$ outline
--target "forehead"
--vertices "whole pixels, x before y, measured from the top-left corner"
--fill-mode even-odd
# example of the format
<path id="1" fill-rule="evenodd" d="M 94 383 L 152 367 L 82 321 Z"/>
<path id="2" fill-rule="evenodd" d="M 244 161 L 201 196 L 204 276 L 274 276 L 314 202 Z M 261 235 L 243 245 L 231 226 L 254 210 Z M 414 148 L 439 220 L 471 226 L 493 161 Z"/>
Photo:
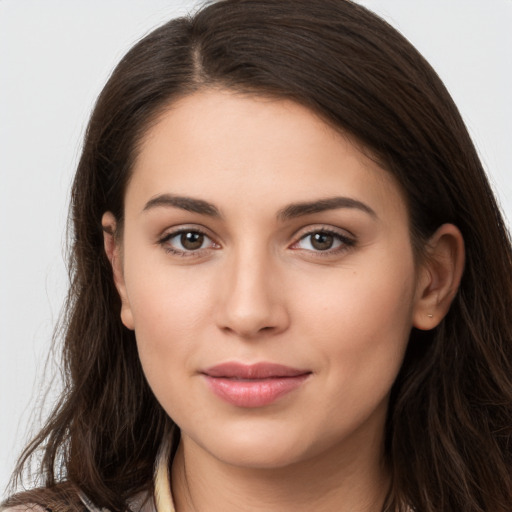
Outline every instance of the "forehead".
<path id="1" fill-rule="evenodd" d="M 375 203 L 378 208 L 385 205 L 403 208 L 404 203 L 400 188 L 391 175 L 363 153 L 350 137 L 334 129 L 309 109 L 292 101 L 244 95 L 222 90 L 206 90 L 187 96 L 171 104 L 150 128 L 142 141 L 127 192 L 126 203 L 138 201 L 141 208 L 143 201 L 162 193 L 196 196 L 211 202 L 238 202 L 242 205 L 284 203 L 345 194 Z"/>

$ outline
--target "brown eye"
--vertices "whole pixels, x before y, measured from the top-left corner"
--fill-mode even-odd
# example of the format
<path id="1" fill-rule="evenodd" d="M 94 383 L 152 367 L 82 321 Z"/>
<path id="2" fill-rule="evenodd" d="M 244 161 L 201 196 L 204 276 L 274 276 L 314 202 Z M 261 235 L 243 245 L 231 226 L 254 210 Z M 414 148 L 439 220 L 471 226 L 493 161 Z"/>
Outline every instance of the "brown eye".
<path id="1" fill-rule="evenodd" d="M 201 254 L 203 250 L 220 248 L 210 237 L 198 230 L 186 229 L 182 229 L 166 235 L 159 242 L 167 252 L 182 256 L 191 256 Z"/>
<path id="2" fill-rule="evenodd" d="M 324 232 L 318 232 L 311 235 L 310 242 L 312 247 L 317 250 L 322 251 L 328 250 L 332 248 L 334 243 L 334 237 L 332 234 Z"/>
<path id="3" fill-rule="evenodd" d="M 302 236 L 291 248 L 305 250 L 315 253 L 322 253 L 333 254 L 348 248 L 354 246 L 355 240 L 344 235 L 333 231 L 325 230 L 321 230 L 312 231 Z"/>
<path id="4" fill-rule="evenodd" d="M 202 233 L 191 231 L 181 233 L 180 238 L 180 242 L 182 247 L 186 250 L 196 250 L 201 248 L 204 242 L 205 237 Z"/>

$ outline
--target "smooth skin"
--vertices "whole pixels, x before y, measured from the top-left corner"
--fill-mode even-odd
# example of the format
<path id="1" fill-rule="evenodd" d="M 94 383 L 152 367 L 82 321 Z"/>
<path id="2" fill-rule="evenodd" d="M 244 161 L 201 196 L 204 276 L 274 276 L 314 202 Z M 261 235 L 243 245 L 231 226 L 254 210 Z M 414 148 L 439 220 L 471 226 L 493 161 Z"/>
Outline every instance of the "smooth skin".
<path id="1" fill-rule="evenodd" d="M 383 436 L 390 389 L 398 373 L 412 327 L 431 330 L 443 319 L 457 290 L 464 265 L 464 244 L 457 227 L 445 223 L 430 239 L 421 262 L 413 254 L 405 199 L 393 176 L 363 154 L 351 138 L 335 130 L 306 108 L 291 101 L 250 96 L 223 90 L 203 90 L 173 102 L 146 134 L 126 191 L 123 231 L 116 237 L 105 233 L 105 247 L 122 301 L 122 322 L 134 331 L 145 376 L 160 403 L 181 429 L 182 439 L 172 469 L 172 489 L 178 512 L 220 512 L 375 511 L 381 508 L 390 479 L 383 458 Z M 311 373 L 301 386 L 267 406 L 251 408 L 233 406 L 212 393 L 202 372 L 213 365 L 233 361 L 248 364 L 265 361 L 303 369 Z M 116 230 L 116 219 L 108 211 L 103 218 L 103 226 Z"/>

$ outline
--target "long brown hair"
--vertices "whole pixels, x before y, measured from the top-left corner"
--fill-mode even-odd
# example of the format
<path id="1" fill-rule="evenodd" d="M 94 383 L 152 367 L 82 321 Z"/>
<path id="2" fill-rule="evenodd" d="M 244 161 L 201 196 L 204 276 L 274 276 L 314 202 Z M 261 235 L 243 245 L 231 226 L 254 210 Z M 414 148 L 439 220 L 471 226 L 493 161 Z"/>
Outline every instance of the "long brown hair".
<path id="1" fill-rule="evenodd" d="M 24 452 L 17 468 L 18 477 L 38 449 L 42 450 L 41 488 L 11 498 L 10 503 L 33 501 L 51 507 L 66 501 L 68 508 L 79 507 L 74 489 L 81 489 L 99 506 L 125 511 L 127 498 L 142 490 L 151 490 L 153 465 L 159 443 L 173 425 L 148 388 L 138 359 L 134 334 L 121 325 L 119 299 L 103 249 L 102 214 L 111 210 L 122 225 L 124 193 L 142 135 L 171 101 L 205 87 L 215 87 L 291 99 L 310 108 L 328 122 L 353 137 L 400 182 L 408 203 L 413 243 L 419 249 L 438 226 L 449 221 L 460 228 L 466 245 L 466 266 L 460 289 L 445 320 L 433 331 L 421 332 L 413 329 L 403 366 L 392 391 L 386 434 L 386 455 L 393 475 L 386 507 L 388 511 L 456 512 L 508 512 L 512 506 L 512 257 L 510 239 L 479 159 L 457 109 L 436 73 L 404 37 L 370 11 L 348 0 L 222 0 L 209 4 L 191 17 L 175 19 L 146 36 L 120 62 L 102 92 L 91 117 L 72 191 L 71 220 L 72 251 L 70 257 L 71 282 L 64 324 L 65 392 L 44 428 Z"/>

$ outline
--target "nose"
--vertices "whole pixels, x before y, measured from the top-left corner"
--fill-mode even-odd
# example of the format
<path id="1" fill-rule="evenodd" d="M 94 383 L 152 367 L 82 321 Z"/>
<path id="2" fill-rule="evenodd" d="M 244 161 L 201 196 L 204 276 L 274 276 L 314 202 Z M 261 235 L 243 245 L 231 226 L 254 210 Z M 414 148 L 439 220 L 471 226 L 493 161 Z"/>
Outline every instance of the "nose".
<path id="1" fill-rule="evenodd" d="M 220 329 L 229 333 L 235 334 L 244 339 L 253 339 L 260 336 L 280 333 L 287 329 L 290 320 L 289 312 L 284 299 L 285 295 L 277 267 L 266 256 L 254 254 L 245 257 L 241 255 L 225 262 L 226 266 L 224 272 L 218 276 L 222 283 L 219 287 L 221 291 L 217 308 L 217 324 Z"/>

